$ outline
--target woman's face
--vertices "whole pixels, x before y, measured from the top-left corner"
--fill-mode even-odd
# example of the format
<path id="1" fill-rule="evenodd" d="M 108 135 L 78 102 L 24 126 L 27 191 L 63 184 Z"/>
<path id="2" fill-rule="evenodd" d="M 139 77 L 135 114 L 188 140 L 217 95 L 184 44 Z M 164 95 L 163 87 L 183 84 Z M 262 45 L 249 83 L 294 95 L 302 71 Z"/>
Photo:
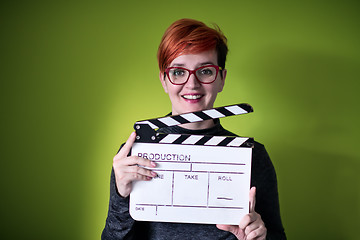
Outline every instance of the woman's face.
<path id="1" fill-rule="evenodd" d="M 220 70 L 215 81 L 209 84 L 203 84 L 199 82 L 193 74 L 191 74 L 187 82 L 183 85 L 175 85 L 170 82 L 167 76 L 164 80 L 164 73 L 160 73 L 160 80 L 165 91 L 169 96 L 172 106 L 172 114 L 175 115 L 190 112 L 198 111 L 213 108 L 217 93 L 221 92 L 223 88 L 226 75 L 226 70 L 223 70 L 223 77 L 221 77 Z M 181 67 L 193 70 L 205 65 L 217 65 L 217 53 L 215 50 L 211 50 L 197 54 L 188 54 L 182 55 L 174 59 L 168 67 Z"/>

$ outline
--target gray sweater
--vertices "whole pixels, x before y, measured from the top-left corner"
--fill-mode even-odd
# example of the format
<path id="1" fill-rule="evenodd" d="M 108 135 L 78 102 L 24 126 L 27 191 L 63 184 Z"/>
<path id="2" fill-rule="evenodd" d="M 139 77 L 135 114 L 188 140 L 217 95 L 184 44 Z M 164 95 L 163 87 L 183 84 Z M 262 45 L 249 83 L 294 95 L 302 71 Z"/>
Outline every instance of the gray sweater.
<path id="1" fill-rule="evenodd" d="M 166 222 L 148 222 L 136 221 L 132 219 L 129 213 L 129 198 L 124 198 L 119 195 L 116 189 L 114 172 L 112 169 L 110 185 L 110 198 L 108 214 L 105 226 L 101 236 L 101 240 L 120 240 L 124 239 L 137 240 L 174 240 L 178 239 L 185 240 L 190 239 L 194 240 L 199 239 L 221 239 L 225 240 L 237 239 L 234 235 L 229 232 L 219 230 L 216 225 L 208 224 L 164 223 Z M 251 182 L 251 186 L 256 186 L 256 202 L 255 211 L 260 214 L 268 231 L 266 239 L 275 240 L 287 239 L 281 222 L 278 195 L 276 174 L 272 163 L 263 145 L 255 141 L 252 158 Z M 174 133 L 200 135 L 227 136 L 236 136 L 236 135 L 224 129 L 218 120 L 215 120 L 216 125 L 212 128 L 201 130 L 190 130 L 182 128 L 178 126 L 168 127 L 159 129 L 158 132 L 165 133 Z"/>

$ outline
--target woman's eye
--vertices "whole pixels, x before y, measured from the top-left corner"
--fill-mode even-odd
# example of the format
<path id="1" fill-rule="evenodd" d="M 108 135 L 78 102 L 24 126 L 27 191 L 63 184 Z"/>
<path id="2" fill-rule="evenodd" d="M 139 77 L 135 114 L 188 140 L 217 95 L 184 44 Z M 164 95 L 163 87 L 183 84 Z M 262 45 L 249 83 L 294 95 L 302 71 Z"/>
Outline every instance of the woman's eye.
<path id="1" fill-rule="evenodd" d="M 181 70 L 177 69 L 179 70 L 174 70 L 173 73 L 174 76 L 180 76 L 184 75 L 184 70 Z"/>
<path id="2" fill-rule="evenodd" d="M 204 69 L 201 69 L 200 74 L 203 75 L 212 75 L 213 73 L 214 72 L 210 69 L 206 69 L 208 68 Z"/>

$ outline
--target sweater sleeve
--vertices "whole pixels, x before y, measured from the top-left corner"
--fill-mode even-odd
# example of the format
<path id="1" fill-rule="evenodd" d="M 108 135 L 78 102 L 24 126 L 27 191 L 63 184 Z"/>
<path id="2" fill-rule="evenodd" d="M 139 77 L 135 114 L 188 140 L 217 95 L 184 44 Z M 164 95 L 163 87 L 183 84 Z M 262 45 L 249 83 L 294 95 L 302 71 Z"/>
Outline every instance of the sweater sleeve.
<path id="1" fill-rule="evenodd" d="M 260 214 L 262 219 L 264 222 L 267 229 L 267 240 L 281 240 L 286 239 L 286 237 L 283 226 L 281 220 L 277 184 L 277 180 L 275 170 L 273 165 L 267 152 L 262 144 L 256 143 L 253 152 L 252 172 L 251 185 L 256 187 L 256 200 L 255 211 Z"/>
<path id="2" fill-rule="evenodd" d="M 110 198 L 109 205 L 108 214 L 105 225 L 101 237 L 102 240 L 121 240 L 132 239 L 132 235 L 131 230 L 133 226 L 135 221 L 131 217 L 129 211 L 129 197 L 124 198 L 118 194 L 116 187 L 115 176 L 113 168 L 111 173 L 110 188 Z"/>

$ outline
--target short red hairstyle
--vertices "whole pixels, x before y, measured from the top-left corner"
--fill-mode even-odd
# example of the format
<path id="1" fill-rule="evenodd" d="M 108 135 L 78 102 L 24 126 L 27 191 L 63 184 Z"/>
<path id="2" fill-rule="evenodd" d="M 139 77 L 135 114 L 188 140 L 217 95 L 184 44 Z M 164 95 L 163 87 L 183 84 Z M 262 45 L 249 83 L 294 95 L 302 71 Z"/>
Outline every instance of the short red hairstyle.
<path id="1" fill-rule="evenodd" d="M 216 24 L 214 29 L 209 27 L 202 22 L 191 19 L 180 19 L 171 24 L 165 32 L 160 43 L 157 55 L 160 72 L 164 72 L 165 70 L 175 58 L 185 53 L 194 54 L 214 49 L 217 51 L 218 65 L 224 69 L 225 69 L 225 63 L 228 50 L 226 38 L 217 25 Z"/>

